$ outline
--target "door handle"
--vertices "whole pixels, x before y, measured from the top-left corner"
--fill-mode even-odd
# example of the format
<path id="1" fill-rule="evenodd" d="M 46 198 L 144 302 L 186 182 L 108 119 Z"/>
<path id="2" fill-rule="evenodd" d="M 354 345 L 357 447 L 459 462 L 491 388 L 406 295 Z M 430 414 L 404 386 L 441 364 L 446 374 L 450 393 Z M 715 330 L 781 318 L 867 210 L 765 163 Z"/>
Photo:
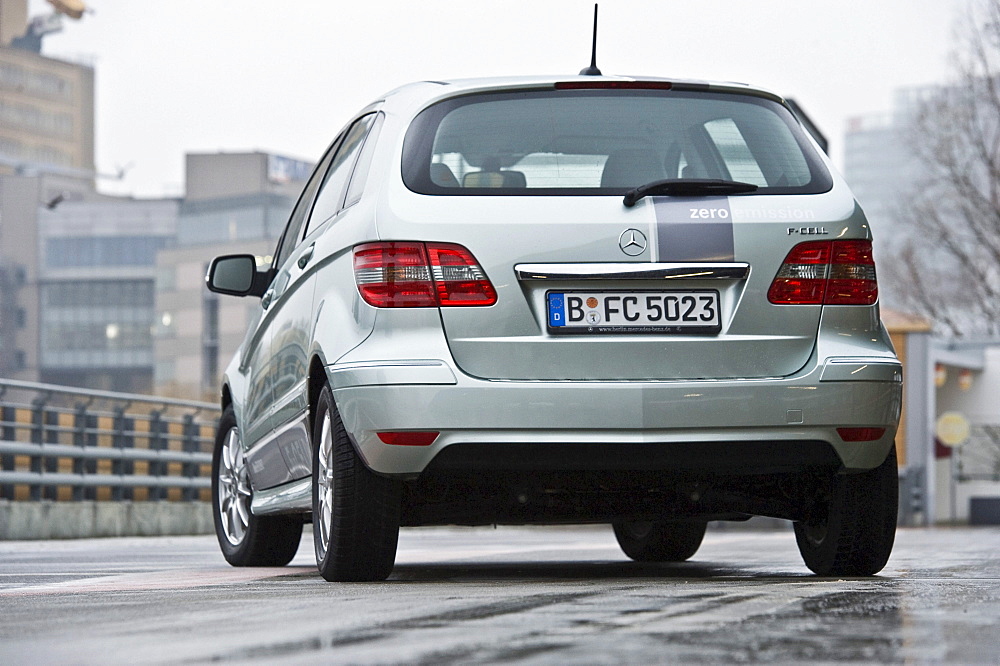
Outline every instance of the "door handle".
<path id="1" fill-rule="evenodd" d="M 305 249 L 297 260 L 297 264 L 300 269 L 304 269 L 310 260 L 314 251 L 315 245 L 313 242 L 309 247 Z"/>
<path id="2" fill-rule="evenodd" d="M 275 293 L 273 289 L 268 289 L 263 296 L 261 302 L 262 307 L 265 311 L 269 307 L 274 297 Z"/>

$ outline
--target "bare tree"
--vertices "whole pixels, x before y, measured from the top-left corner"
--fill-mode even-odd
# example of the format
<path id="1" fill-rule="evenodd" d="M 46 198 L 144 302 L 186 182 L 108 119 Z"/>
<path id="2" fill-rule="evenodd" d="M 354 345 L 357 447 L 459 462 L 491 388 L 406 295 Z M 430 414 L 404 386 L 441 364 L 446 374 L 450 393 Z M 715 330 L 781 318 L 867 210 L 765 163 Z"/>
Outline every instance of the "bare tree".
<path id="1" fill-rule="evenodd" d="M 940 331 L 957 336 L 1000 334 L 1000 0 L 975 0 L 957 30 L 957 46 L 954 56 L 955 79 L 951 84 L 933 89 L 921 100 L 906 140 L 921 174 L 900 206 L 907 224 L 917 232 L 894 250 L 887 276 L 894 280 L 902 305 L 933 320 Z"/>

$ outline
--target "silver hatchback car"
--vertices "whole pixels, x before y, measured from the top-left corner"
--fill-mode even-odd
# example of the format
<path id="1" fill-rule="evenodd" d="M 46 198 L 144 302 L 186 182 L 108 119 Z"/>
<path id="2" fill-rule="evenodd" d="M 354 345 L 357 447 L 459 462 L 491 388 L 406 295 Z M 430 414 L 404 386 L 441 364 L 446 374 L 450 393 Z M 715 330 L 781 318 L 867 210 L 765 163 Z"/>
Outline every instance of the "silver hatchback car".
<path id="1" fill-rule="evenodd" d="M 872 575 L 884 567 L 893 545 L 897 506 L 895 436 L 901 404 L 901 368 L 880 318 L 870 228 L 853 195 L 780 96 L 740 84 L 598 76 L 418 82 L 391 92 L 355 116 L 332 143 L 305 187 L 268 267 L 243 254 L 216 258 L 206 278 L 211 291 L 261 299 L 240 351 L 225 371 L 213 474 L 215 523 L 222 552 L 233 566 L 283 565 L 295 555 L 304 522 L 312 522 L 317 566 L 327 580 L 384 580 L 393 569 L 399 526 L 610 522 L 625 554 L 640 561 L 683 561 L 697 552 L 709 520 L 744 520 L 756 514 L 790 519 L 805 564 L 819 575 Z"/>

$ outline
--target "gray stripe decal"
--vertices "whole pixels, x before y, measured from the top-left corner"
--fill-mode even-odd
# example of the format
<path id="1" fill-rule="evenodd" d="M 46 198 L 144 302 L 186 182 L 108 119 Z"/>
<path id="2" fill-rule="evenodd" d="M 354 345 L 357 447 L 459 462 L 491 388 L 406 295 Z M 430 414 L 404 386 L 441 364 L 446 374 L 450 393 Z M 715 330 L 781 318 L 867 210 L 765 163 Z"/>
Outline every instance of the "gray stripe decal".
<path id="1" fill-rule="evenodd" d="M 664 262 L 697 262 L 701 261 L 730 262 L 734 260 L 734 248 L 732 214 L 727 197 L 653 197 L 657 228 L 657 238 L 658 260 Z"/>

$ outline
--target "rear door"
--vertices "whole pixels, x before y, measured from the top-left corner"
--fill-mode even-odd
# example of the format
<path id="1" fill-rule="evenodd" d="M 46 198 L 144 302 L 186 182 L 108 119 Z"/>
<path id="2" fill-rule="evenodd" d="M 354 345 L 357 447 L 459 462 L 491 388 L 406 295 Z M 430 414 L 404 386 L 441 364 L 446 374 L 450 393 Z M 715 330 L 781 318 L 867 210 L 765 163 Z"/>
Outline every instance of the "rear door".
<path id="1" fill-rule="evenodd" d="M 291 268 L 296 260 L 305 225 L 319 186 L 332 158 L 335 146 L 328 150 L 304 188 L 279 241 L 274 257 L 275 276 L 262 299 L 259 329 L 262 333 L 253 353 L 252 359 L 255 377 L 250 387 L 261 394 L 254 400 L 254 412 L 267 415 L 266 432 L 256 432 L 247 454 L 255 488 L 262 489 L 277 486 L 301 475 L 302 461 L 300 456 L 289 457 L 283 452 L 281 432 L 287 427 L 289 392 L 287 384 L 288 374 L 275 358 L 274 349 L 286 345 L 287 319 L 295 314 L 288 306 L 291 300 L 289 296 L 299 285 L 293 285 Z M 280 332 L 281 338 L 275 342 L 275 336 Z M 256 388 L 266 389 L 266 394 Z M 310 464 L 308 456 L 304 464 Z"/>
<path id="2" fill-rule="evenodd" d="M 789 221 L 803 219 L 817 229 L 851 217 L 854 202 L 845 190 L 830 192 L 832 179 L 785 108 L 773 101 L 744 95 L 682 93 L 674 90 L 571 91 L 465 98 L 429 112 L 434 122 L 418 119 L 411 132 L 427 132 L 425 159 L 440 166 L 430 170 L 433 181 L 421 183 L 412 162 L 420 142 L 408 136 L 410 165 L 404 176 L 410 189 L 437 196 L 414 197 L 408 207 L 409 223 L 419 222 L 428 239 L 458 242 L 472 251 L 498 291 L 498 304 L 488 308 L 441 308 L 442 321 L 454 359 L 465 372 L 481 378 L 531 380 L 609 380 L 754 378 L 786 376 L 805 366 L 813 349 L 822 306 L 776 306 L 768 302 L 767 289 L 797 236 L 789 233 Z M 722 179 L 753 183 L 759 191 L 741 196 L 647 197 L 631 208 L 622 204 L 626 190 L 661 179 Z"/>
<path id="3" fill-rule="evenodd" d="M 745 378 L 786 376 L 805 366 L 813 348 L 822 306 L 774 306 L 767 301 L 767 288 L 791 246 L 784 222 L 764 221 L 733 225 L 733 256 L 707 258 L 694 243 L 687 244 L 692 254 L 659 258 L 656 210 L 660 202 L 649 201 L 625 213 L 618 198 L 586 201 L 550 199 L 535 201 L 505 199 L 493 202 L 488 211 L 474 211 L 481 222 L 474 227 L 440 228 L 437 235 L 469 247 L 498 291 L 498 303 L 490 308 L 441 308 L 442 321 L 453 356 L 462 370 L 474 376 L 493 379 L 600 380 Z M 584 314 L 597 310 L 603 319 L 609 309 L 640 318 L 650 326 L 667 322 L 652 322 L 670 299 L 686 307 L 687 297 L 716 297 L 718 319 L 702 323 L 703 309 L 694 310 L 695 322 L 675 321 L 685 310 L 674 311 L 674 328 L 631 332 L 623 326 L 594 325 L 571 332 L 553 325 L 552 296 L 582 299 Z M 622 235 L 643 234 L 647 248 L 637 259 L 621 251 Z M 723 205 L 717 202 L 671 202 L 667 209 L 685 211 Z M 683 324 L 691 322 L 696 330 L 688 331 Z M 816 215 L 824 206 L 817 201 Z"/>

